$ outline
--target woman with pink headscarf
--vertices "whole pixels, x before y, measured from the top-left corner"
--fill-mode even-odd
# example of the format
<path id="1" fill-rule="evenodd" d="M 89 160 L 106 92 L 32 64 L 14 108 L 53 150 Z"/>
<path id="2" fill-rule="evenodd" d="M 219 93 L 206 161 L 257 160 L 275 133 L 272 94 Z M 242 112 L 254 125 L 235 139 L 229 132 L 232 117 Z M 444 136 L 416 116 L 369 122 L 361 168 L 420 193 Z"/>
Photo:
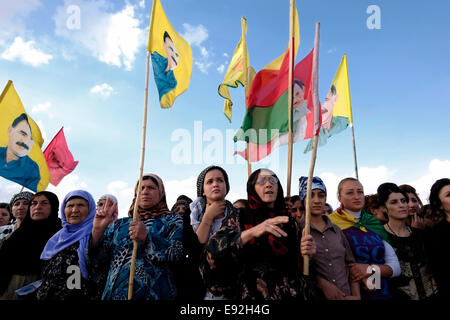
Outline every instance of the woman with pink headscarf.
<path id="1" fill-rule="evenodd" d="M 107 209 L 113 207 L 115 203 L 119 204 L 117 199 L 114 195 L 110 194 L 105 194 L 101 196 L 97 202 L 97 212 L 101 210 Z M 118 204 L 117 207 L 116 205 L 112 214 L 112 221 L 111 223 L 117 220 L 118 216 Z"/>

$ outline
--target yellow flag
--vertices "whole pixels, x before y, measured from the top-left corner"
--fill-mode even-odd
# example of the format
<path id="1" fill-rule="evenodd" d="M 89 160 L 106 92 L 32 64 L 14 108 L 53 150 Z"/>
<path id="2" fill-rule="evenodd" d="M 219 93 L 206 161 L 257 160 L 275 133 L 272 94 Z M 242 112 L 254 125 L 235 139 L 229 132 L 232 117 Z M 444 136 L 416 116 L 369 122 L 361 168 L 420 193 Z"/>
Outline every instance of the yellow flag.
<path id="1" fill-rule="evenodd" d="M 16 91 L 11 80 L 7 84 L 0 97 L 0 176 L 17 183 L 35 192 L 44 191 L 47 187 L 49 182 L 50 176 L 46 162 L 43 154 L 41 148 L 44 142 L 39 128 L 35 122 L 28 116 Z"/>
<path id="2" fill-rule="evenodd" d="M 347 61 L 347 56 L 344 55 L 339 66 L 323 104 L 322 105 L 322 123 L 319 135 L 319 140 L 318 145 L 320 146 L 325 145 L 330 137 L 346 129 L 348 126 L 353 124 L 351 100 L 350 95 Z M 304 153 L 312 150 L 312 138 L 305 149 Z"/>
<path id="3" fill-rule="evenodd" d="M 341 116 L 349 119 L 349 124 L 353 123 L 352 116 L 352 109 L 351 104 L 349 84 L 347 62 L 347 57 L 345 54 L 342 59 L 339 67 L 332 83 L 332 90 L 331 94 L 337 95 L 336 103 L 333 108 L 332 113 L 333 117 Z"/>
<path id="4" fill-rule="evenodd" d="M 152 10 L 147 49 L 151 54 L 152 63 L 155 80 L 159 94 L 160 104 L 162 108 L 170 108 L 173 104 L 176 97 L 186 91 L 189 85 L 192 69 L 192 51 L 187 41 L 182 38 L 175 30 L 170 23 L 165 14 L 159 0 L 154 0 Z"/>
<path id="5" fill-rule="evenodd" d="M 225 98 L 225 102 L 224 111 L 225 115 L 231 123 L 232 115 L 232 103 L 228 88 L 229 87 L 237 88 L 239 83 L 245 87 L 248 85 L 248 70 L 249 60 L 247 47 L 246 42 L 246 35 L 247 27 L 246 20 L 243 16 L 241 19 L 242 29 L 242 35 L 240 40 L 234 52 L 233 56 L 229 65 L 222 84 L 220 84 L 218 89 L 219 95 Z"/>

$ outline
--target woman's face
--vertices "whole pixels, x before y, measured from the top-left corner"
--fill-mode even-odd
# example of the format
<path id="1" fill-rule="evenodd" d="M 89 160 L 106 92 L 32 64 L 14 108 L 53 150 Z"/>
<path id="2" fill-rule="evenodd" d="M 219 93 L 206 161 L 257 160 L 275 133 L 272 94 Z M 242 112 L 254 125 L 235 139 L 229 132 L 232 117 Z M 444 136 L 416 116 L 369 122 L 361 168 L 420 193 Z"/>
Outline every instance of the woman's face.
<path id="1" fill-rule="evenodd" d="M 326 194 L 323 190 L 317 189 L 315 189 L 311 191 L 311 214 L 316 216 L 320 216 L 324 213 L 326 201 Z"/>
<path id="2" fill-rule="evenodd" d="M 7 209 L 5 208 L 0 208 L 0 226 L 3 226 L 8 224 L 10 220 L 10 215 Z"/>
<path id="3" fill-rule="evenodd" d="M 447 216 L 450 216 L 450 185 L 447 185 L 442 188 L 441 189 L 438 196 L 442 206 L 443 210 Z"/>
<path id="4" fill-rule="evenodd" d="M 103 199 L 99 199 L 97 203 L 97 211 L 104 211 L 110 209 L 114 204 L 113 200 L 112 200 L 108 198 L 101 198 Z"/>
<path id="5" fill-rule="evenodd" d="M 51 204 L 47 197 L 43 195 L 38 195 L 32 199 L 30 206 L 30 216 L 32 220 L 38 221 L 47 219 L 50 216 L 51 212 Z"/>
<path id="6" fill-rule="evenodd" d="M 213 169 L 206 173 L 203 185 L 203 194 L 207 200 L 212 201 L 219 201 L 224 199 L 226 194 L 226 184 L 224 176 L 221 170 Z"/>
<path id="7" fill-rule="evenodd" d="M 150 179 L 145 179 L 147 180 L 142 180 L 141 189 L 141 193 L 140 197 L 139 206 L 144 209 L 148 209 L 153 207 L 157 205 L 158 204 L 160 200 L 160 196 L 158 186 Z"/>
<path id="8" fill-rule="evenodd" d="M 388 222 L 387 210 L 385 206 L 381 205 L 376 209 L 372 208 L 371 211 L 374 217 L 375 217 L 383 224 Z"/>
<path id="9" fill-rule="evenodd" d="M 415 195 L 414 193 L 407 193 L 408 197 L 409 197 L 408 206 L 408 214 L 411 216 L 415 215 L 413 214 L 418 214 L 420 211 L 420 204 L 418 199 Z"/>
<path id="10" fill-rule="evenodd" d="M 21 221 L 25 218 L 28 208 L 29 204 L 29 200 L 25 199 L 20 199 L 15 201 L 11 209 L 14 217 L 19 220 Z"/>
<path id="11" fill-rule="evenodd" d="M 259 174 L 255 184 L 255 191 L 262 201 L 272 208 L 274 207 L 277 198 L 278 188 L 278 179 L 272 175 L 268 174 L 264 174 L 264 172 L 259 173 Z"/>
<path id="12" fill-rule="evenodd" d="M 424 216 L 424 223 L 428 228 L 432 228 L 444 219 L 444 215 L 440 212 L 437 212 L 433 214 L 431 208 L 427 208 L 425 211 Z"/>
<path id="13" fill-rule="evenodd" d="M 340 190 L 338 198 L 339 202 L 343 205 L 344 209 L 351 210 L 349 211 L 357 212 L 361 210 L 364 206 L 365 200 L 363 187 L 359 181 L 348 180 L 343 183 Z"/>
<path id="14" fill-rule="evenodd" d="M 389 195 L 389 196 L 385 204 L 389 218 L 389 219 L 402 220 L 408 217 L 408 204 L 405 196 L 401 193 L 394 192 Z"/>
<path id="15" fill-rule="evenodd" d="M 65 211 L 64 211 L 66 219 L 67 222 L 71 224 L 78 224 L 85 220 L 87 217 L 89 213 L 89 204 L 87 200 L 79 198 L 74 198 L 66 202 Z"/>

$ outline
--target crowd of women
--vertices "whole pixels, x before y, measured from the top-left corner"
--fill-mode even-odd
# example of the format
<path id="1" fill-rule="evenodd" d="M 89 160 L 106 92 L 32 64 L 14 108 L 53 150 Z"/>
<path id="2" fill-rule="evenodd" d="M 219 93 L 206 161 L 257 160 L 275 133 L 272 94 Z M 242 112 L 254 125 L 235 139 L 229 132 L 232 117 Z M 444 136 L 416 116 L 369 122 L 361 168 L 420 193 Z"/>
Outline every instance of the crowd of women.
<path id="1" fill-rule="evenodd" d="M 46 191 L 35 193 L 21 192 L 13 196 L 9 203 L 0 203 L 0 300 L 127 300 L 134 243 L 138 243 L 134 261 L 133 300 L 280 300 L 299 301 L 342 300 L 449 300 L 450 277 L 446 267 L 450 252 L 450 178 L 439 179 L 431 186 L 428 204 L 424 205 L 412 186 L 382 183 L 374 195 L 365 195 L 363 185 L 355 178 L 346 178 L 339 182 L 337 196 L 341 206 L 333 211 L 326 201 L 330 196 L 324 183 L 319 177 L 312 177 L 311 195 L 307 204 L 307 177 L 299 177 L 299 194 L 286 198 L 277 175 L 269 169 L 257 169 L 247 180 L 247 198 L 230 203 L 226 198 L 230 188 L 227 172 L 219 166 L 209 166 L 200 173 L 197 180 L 197 198 L 193 200 L 181 194 L 169 211 L 163 181 L 155 174 L 144 174 L 140 191 L 137 182 L 128 217 L 118 219 L 118 202 L 113 195 L 106 194 L 96 201 L 87 190 L 70 191 L 61 202 L 54 193 Z M 305 206 L 310 206 L 309 233 L 305 228 Z M 306 276 L 303 271 L 304 257 L 309 258 L 309 271 Z M 136 210 L 138 219 L 131 218 Z"/>

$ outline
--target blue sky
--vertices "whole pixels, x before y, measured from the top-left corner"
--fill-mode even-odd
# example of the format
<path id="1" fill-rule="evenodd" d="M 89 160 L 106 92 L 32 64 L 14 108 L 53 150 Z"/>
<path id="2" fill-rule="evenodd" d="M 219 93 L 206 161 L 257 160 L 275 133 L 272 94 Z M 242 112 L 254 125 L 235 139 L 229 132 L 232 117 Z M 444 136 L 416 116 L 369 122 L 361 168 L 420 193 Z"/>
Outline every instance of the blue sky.
<path id="1" fill-rule="evenodd" d="M 63 125 L 70 150 L 80 165 L 56 187 L 48 187 L 62 198 L 67 192 L 77 188 L 85 188 L 97 198 L 104 193 L 112 193 L 119 197 L 120 216 L 126 215 L 139 170 L 145 79 L 146 45 L 152 0 L 105 1 L 71 0 L 57 1 L 29 0 L 17 1 L 8 0 L 0 2 L 0 87 L 12 80 L 28 113 L 39 124 L 45 140 L 43 149 Z M 321 22 L 319 73 L 319 91 L 322 102 L 343 55 L 347 54 L 360 178 L 368 194 L 374 192 L 381 182 L 412 183 L 425 203 L 431 184 L 438 178 L 450 176 L 450 149 L 446 145 L 450 135 L 450 72 L 448 35 L 450 24 L 447 16 L 450 6 L 449 1 L 415 2 L 405 1 L 312 0 L 297 2 L 300 25 L 300 46 L 296 61 L 300 61 L 313 47 L 315 22 Z M 177 99 L 171 109 L 160 109 L 152 72 L 150 72 L 146 154 L 144 172 L 156 172 L 165 182 L 169 207 L 182 192 L 194 198 L 197 174 L 212 161 L 226 169 L 230 177 L 231 191 L 227 198 L 232 201 L 246 195 L 247 163 L 231 156 L 233 145 L 226 136 L 240 127 L 244 112 L 244 88 L 230 89 L 233 102 L 233 122 L 229 123 L 223 114 L 223 99 L 216 93 L 241 34 L 240 16 L 247 18 L 247 42 L 251 65 L 258 71 L 282 53 L 287 46 L 289 1 L 237 0 L 224 1 L 190 0 L 161 0 L 162 6 L 175 29 L 191 43 L 194 63 L 189 89 Z M 318 150 L 315 174 L 323 177 L 328 189 L 328 201 L 336 206 L 336 185 L 341 178 L 354 175 L 351 130 L 347 129 L 329 140 L 328 144 Z M 294 144 L 292 194 L 298 193 L 298 178 L 308 173 L 311 154 L 303 154 L 307 141 Z M 253 168 L 268 166 L 276 171 L 286 189 L 287 146 L 283 146 L 265 161 L 253 164 Z M 181 141 L 173 138 L 181 130 L 190 134 L 191 140 L 191 162 L 179 164 L 171 154 Z M 8 201 L 21 187 L 0 177 L 0 201 Z M 366 22 L 372 14 L 365 12 L 371 4 L 380 8 L 380 29 L 369 29 Z M 202 134 L 214 136 L 212 141 L 195 138 L 194 125 L 202 126 Z M 221 152 L 196 162 L 194 156 L 199 150 L 207 156 L 214 147 Z M 74 27 L 73 8 L 79 8 L 79 29 Z"/>

